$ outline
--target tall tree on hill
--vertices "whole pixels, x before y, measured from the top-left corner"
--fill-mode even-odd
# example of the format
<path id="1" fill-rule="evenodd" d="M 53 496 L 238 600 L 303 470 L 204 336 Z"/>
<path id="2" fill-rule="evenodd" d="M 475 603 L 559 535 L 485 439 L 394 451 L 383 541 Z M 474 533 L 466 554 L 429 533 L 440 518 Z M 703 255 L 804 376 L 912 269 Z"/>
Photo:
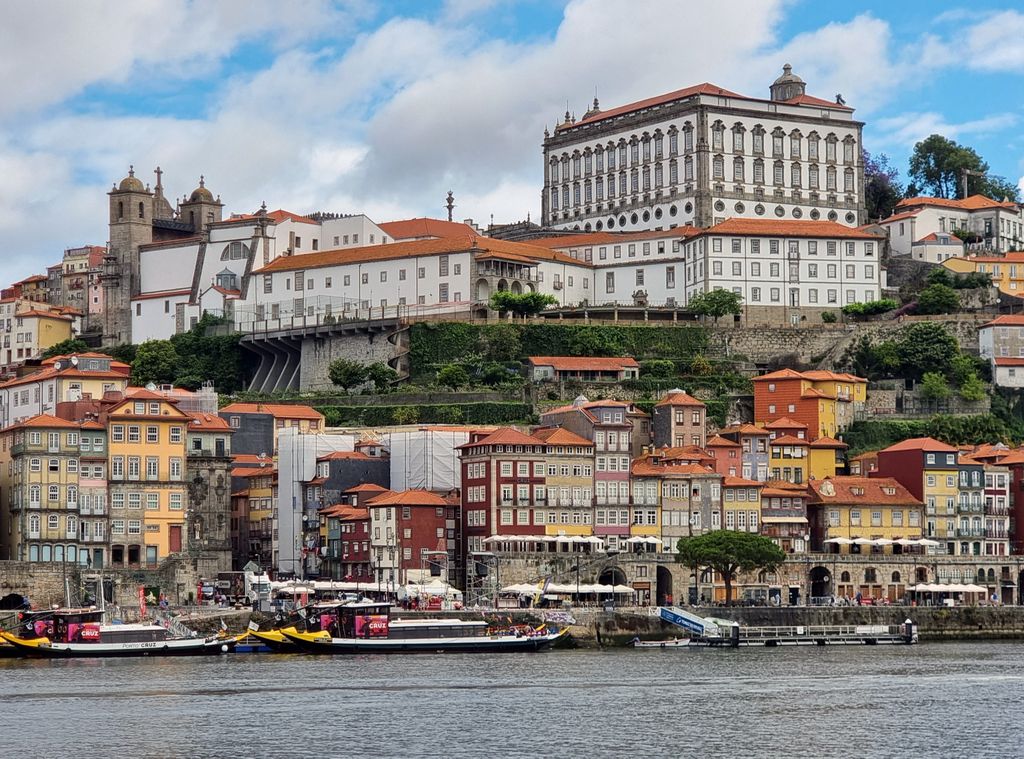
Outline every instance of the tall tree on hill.
<path id="1" fill-rule="evenodd" d="M 988 174 L 989 166 L 973 148 L 962 145 L 941 135 L 933 134 L 915 145 L 909 164 L 909 175 L 916 191 L 942 198 L 959 198 L 964 196 L 963 188 L 964 170 L 968 171 L 967 195 L 980 194 L 999 200 L 1006 198 L 1015 201 L 1019 200 L 1019 190 L 1014 184 L 1002 177 Z"/>
<path id="2" fill-rule="evenodd" d="M 864 187 L 867 215 L 869 219 L 883 219 L 891 215 L 897 202 L 904 197 L 904 189 L 899 181 L 899 173 L 895 167 L 890 166 L 888 156 L 883 153 L 873 156 L 864 149 L 863 154 L 864 176 Z"/>

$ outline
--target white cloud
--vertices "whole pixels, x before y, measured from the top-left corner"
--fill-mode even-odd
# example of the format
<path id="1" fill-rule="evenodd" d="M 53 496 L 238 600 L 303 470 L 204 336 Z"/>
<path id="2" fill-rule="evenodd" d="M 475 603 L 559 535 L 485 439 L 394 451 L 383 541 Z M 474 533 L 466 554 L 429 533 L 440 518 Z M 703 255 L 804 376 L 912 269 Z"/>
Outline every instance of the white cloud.
<path id="1" fill-rule="evenodd" d="M 1005 73 L 1009 71 L 1024 72 L 1024 14 L 1011 10 L 994 14 L 965 30 L 960 29 L 952 44 L 956 45 L 957 55 L 968 67 L 976 70 Z"/>
<path id="2" fill-rule="evenodd" d="M 994 133 L 1012 126 L 1018 121 L 1017 115 L 1012 113 L 993 114 L 982 118 L 958 123 L 951 123 L 941 114 L 934 112 L 913 112 L 878 120 L 875 124 L 876 141 L 883 146 L 911 147 L 917 142 L 932 134 L 940 134 L 948 138 L 957 140 L 970 135 L 985 135 Z"/>

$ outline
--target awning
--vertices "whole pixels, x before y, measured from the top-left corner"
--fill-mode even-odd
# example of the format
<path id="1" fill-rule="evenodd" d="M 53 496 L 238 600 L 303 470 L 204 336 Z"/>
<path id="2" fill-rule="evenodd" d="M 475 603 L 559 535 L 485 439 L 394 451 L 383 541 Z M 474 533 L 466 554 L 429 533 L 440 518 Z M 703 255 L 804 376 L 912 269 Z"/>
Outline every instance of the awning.
<path id="1" fill-rule="evenodd" d="M 807 524 L 809 520 L 805 517 L 799 516 L 761 516 L 761 522 L 767 524 Z"/>
<path id="2" fill-rule="evenodd" d="M 908 588 L 908 590 L 916 592 L 947 593 L 987 593 L 987 589 L 974 584 L 936 584 L 922 583 Z"/>
<path id="3" fill-rule="evenodd" d="M 829 543 L 839 545 L 851 545 L 854 541 L 850 539 L 846 538 L 838 537 L 830 538 L 823 541 L 825 543 Z"/>

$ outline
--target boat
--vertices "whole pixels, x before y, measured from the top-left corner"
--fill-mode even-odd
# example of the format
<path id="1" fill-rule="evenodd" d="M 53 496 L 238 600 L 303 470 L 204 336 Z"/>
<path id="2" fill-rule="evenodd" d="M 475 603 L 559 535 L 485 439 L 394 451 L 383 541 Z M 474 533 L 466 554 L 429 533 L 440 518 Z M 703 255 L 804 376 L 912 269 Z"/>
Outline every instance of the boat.
<path id="1" fill-rule="evenodd" d="M 294 653 L 300 650 L 295 643 L 284 635 L 284 630 L 291 630 L 297 633 L 315 634 L 328 640 L 331 636 L 323 630 L 323 624 L 329 624 L 335 615 L 331 611 L 342 602 L 325 602 L 303 607 L 280 623 L 267 630 L 260 630 L 258 623 L 250 622 L 247 634 L 255 639 L 272 652 L 281 653 Z"/>
<path id="2" fill-rule="evenodd" d="M 689 638 L 676 638 L 668 640 L 655 641 L 651 640 L 642 640 L 635 638 L 631 641 L 633 648 L 650 649 L 669 649 L 689 647 L 691 643 Z"/>
<path id="3" fill-rule="evenodd" d="M 103 610 L 91 609 L 60 609 L 49 612 L 26 614 L 15 632 L 0 632 L 0 637 L 18 649 L 22 655 L 39 658 L 77 658 L 211 655 L 233 651 L 237 638 L 223 635 L 208 637 L 175 635 L 163 625 L 148 623 L 103 625 Z"/>
<path id="4" fill-rule="evenodd" d="M 281 632 L 304 652 L 316 654 L 467 653 L 489 653 L 544 650 L 567 635 L 567 630 L 554 631 L 523 625 L 492 629 L 485 620 L 439 619 L 390 620 L 391 604 L 364 601 L 342 603 L 333 609 L 334 616 L 322 629 L 330 634 L 327 638 L 321 633 L 303 633 L 285 627 Z"/>

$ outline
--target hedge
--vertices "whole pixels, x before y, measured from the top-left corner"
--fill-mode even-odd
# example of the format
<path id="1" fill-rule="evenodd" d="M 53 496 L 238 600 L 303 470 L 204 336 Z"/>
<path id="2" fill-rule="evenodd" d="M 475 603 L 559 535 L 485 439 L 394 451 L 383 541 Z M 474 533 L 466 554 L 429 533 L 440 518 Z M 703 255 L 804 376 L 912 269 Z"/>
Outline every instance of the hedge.
<path id="1" fill-rule="evenodd" d="M 382 426 L 396 424 L 425 423 L 444 424 L 496 424 L 529 423 L 535 421 L 531 405 L 524 403 L 511 403 L 489 402 L 481 403 L 397 405 L 355 406 L 323 405 L 315 408 L 324 415 L 326 426 Z"/>
<path id="2" fill-rule="evenodd" d="M 708 331 L 702 326 L 616 326 L 568 324 L 553 322 L 514 324 L 505 323 L 484 325 L 456 322 L 414 323 L 410 329 L 410 360 L 412 377 L 418 377 L 433 373 L 440 366 L 459 361 L 475 354 L 490 360 L 504 360 L 503 357 L 489 355 L 495 342 L 507 345 L 509 335 L 518 339 L 518 359 L 533 355 L 560 356 L 630 356 L 638 359 L 665 358 L 676 360 L 704 352 L 708 344 Z M 492 336 L 499 336 L 498 341 L 488 339 Z"/>

